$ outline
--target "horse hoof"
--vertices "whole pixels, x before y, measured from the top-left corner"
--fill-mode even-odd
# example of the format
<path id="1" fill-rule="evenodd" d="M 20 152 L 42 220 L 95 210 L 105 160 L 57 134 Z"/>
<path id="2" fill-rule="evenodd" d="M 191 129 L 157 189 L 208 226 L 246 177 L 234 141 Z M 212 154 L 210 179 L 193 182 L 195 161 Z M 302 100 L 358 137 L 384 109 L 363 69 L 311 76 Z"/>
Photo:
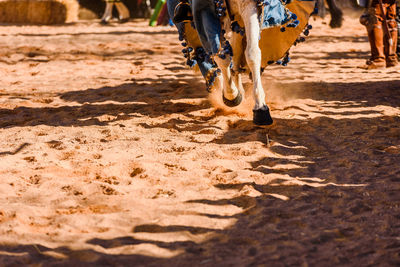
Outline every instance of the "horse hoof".
<path id="1" fill-rule="evenodd" d="M 121 24 L 125 23 L 129 21 L 129 18 L 122 18 L 121 20 L 120 18 L 118 22 Z"/>
<path id="2" fill-rule="evenodd" d="M 253 123 L 256 125 L 271 125 L 273 122 L 273 120 L 270 114 L 270 110 L 269 110 L 268 106 L 264 105 L 262 108 L 255 110 L 253 110 Z"/>
<path id="3" fill-rule="evenodd" d="M 223 101 L 226 106 L 230 107 L 234 107 L 239 105 L 242 101 L 242 95 L 239 90 L 238 93 L 238 94 L 235 99 L 231 100 L 228 100 L 223 94 Z"/>
<path id="4" fill-rule="evenodd" d="M 341 19 L 332 19 L 329 25 L 330 25 L 331 28 L 340 28 L 342 27 L 343 19 L 344 18 L 339 18 Z"/>

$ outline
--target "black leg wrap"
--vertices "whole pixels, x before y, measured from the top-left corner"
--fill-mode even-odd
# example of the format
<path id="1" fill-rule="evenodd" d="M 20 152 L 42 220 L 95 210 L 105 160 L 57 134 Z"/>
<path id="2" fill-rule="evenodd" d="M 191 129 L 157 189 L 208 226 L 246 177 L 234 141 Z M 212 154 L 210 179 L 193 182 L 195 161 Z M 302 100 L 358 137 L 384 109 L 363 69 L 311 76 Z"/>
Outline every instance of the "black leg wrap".
<path id="1" fill-rule="evenodd" d="M 273 120 L 270 114 L 270 110 L 269 109 L 266 105 L 261 108 L 256 110 L 253 110 L 253 123 L 256 125 L 271 125 L 273 122 Z"/>
<path id="2" fill-rule="evenodd" d="M 242 95 L 239 90 L 238 93 L 238 94 L 235 99 L 231 100 L 228 100 L 223 94 L 223 101 L 226 106 L 230 107 L 234 107 L 239 105 L 242 101 Z"/>

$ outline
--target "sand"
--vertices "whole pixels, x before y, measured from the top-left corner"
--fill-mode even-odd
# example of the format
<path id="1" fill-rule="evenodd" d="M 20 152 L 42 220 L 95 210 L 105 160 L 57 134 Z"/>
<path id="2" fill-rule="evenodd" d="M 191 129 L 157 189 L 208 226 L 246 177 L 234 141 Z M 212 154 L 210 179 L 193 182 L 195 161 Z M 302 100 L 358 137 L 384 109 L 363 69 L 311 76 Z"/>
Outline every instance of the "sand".
<path id="1" fill-rule="evenodd" d="M 208 95 L 201 75 L 185 67 L 175 29 L 168 27 L 148 27 L 146 21 L 139 20 L 102 27 L 96 22 L 84 22 L 63 26 L 0 26 L 0 266 L 333 266 L 399 266 L 400 259 L 400 68 L 367 71 L 357 67 L 363 65 L 369 54 L 369 47 L 364 29 L 354 17 L 346 17 L 346 28 L 330 29 L 327 25 L 330 19 L 312 21 L 314 28 L 306 42 L 292 49 L 292 60 L 288 67 L 272 66 L 264 72 L 263 81 L 275 124 L 267 129 L 252 125 L 251 96 L 237 109 L 224 109 L 219 92 Z"/>

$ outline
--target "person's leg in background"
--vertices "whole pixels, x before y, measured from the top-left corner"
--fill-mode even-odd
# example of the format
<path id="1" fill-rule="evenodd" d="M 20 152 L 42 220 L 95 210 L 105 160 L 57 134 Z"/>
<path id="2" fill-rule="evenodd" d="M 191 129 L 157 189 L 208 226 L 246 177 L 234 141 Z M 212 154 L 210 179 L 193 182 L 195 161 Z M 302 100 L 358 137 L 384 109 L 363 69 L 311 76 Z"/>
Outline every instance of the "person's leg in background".
<path id="1" fill-rule="evenodd" d="M 376 69 L 396 66 L 398 63 L 396 55 L 397 39 L 398 35 L 397 24 L 395 20 L 396 16 L 396 0 L 382 0 L 383 6 L 383 11 L 379 0 L 372 0 L 372 4 L 368 11 L 368 15 L 363 24 L 366 26 L 371 49 L 371 57 L 367 62 L 366 69 Z M 387 31 L 384 21 L 385 17 L 388 25 L 389 36 L 387 35 Z M 389 42 L 389 37 L 391 37 L 392 43 Z"/>
<path id="2" fill-rule="evenodd" d="M 398 37 L 398 31 L 396 19 L 396 1 L 394 0 L 390 1 L 386 0 L 387 1 L 383 0 L 384 2 L 385 13 L 389 30 L 389 36 L 390 37 L 386 36 L 386 31 L 383 33 L 385 33 L 384 40 L 384 49 L 386 61 L 386 67 L 393 67 L 397 65 L 398 65 L 398 61 L 396 53 Z M 391 38 L 392 42 L 391 44 L 389 41 L 389 37 Z"/>
<path id="3" fill-rule="evenodd" d="M 383 30 L 383 26 L 380 6 L 378 0 L 373 0 L 371 6 L 368 10 L 368 14 L 366 16 L 362 16 L 360 20 L 362 24 L 366 26 L 369 41 L 371 50 L 371 55 L 370 59 L 366 63 L 365 69 L 374 69 L 385 68 L 386 64 L 384 50 L 384 43 L 383 39 L 384 35 Z"/>

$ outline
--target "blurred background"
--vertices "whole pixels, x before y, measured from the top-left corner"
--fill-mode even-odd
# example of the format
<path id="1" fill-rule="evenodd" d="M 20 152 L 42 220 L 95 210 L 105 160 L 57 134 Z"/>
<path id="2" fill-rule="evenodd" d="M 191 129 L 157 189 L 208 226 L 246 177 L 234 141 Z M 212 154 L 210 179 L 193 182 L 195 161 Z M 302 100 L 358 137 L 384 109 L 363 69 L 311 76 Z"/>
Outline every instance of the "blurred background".
<path id="1" fill-rule="evenodd" d="M 79 4 L 79 19 L 85 20 L 92 19 L 99 19 L 103 14 L 105 7 L 105 1 L 99 0 L 78 0 Z M 131 18 L 149 18 L 152 10 L 155 6 L 158 0 L 122 0 L 122 3 L 129 9 Z M 113 11 L 115 17 L 118 17 L 117 12 L 115 8 Z"/>
<path id="2" fill-rule="evenodd" d="M 102 18 L 105 12 L 106 2 L 102 0 L 0 0 L 0 23 L 3 24 L 59 24 L 79 21 L 80 20 L 94 20 Z M 158 1 L 166 2 L 161 0 L 122 0 L 122 3 L 129 9 L 129 18 L 150 18 L 153 13 Z M 320 10 L 318 15 L 322 17 L 327 16 L 332 12 L 341 18 L 341 15 L 338 10 L 347 9 L 360 10 L 356 3 L 356 0 L 317 0 Z M 118 18 L 118 12 L 115 7 L 112 14 L 114 18 Z M 328 2 L 333 2 L 336 4 L 329 10 Z"/>

